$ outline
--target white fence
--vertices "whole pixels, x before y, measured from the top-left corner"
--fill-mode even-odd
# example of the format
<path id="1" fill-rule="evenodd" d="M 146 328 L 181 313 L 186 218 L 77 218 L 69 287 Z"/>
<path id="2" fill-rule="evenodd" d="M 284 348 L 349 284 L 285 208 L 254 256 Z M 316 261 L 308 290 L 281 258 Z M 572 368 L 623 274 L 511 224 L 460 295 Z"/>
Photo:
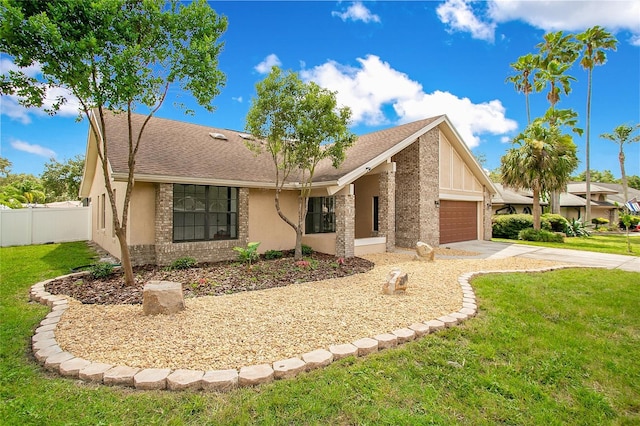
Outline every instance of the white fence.
<path id="1" fill-rule="evenodd" d="M 11 210 L 0 210 L 0 246 L 6 246 L 40 244 L 56 242 L 82 241 L 91 239 L 91 207 L 78 207 L 76 208 L 30 208 Z"/>

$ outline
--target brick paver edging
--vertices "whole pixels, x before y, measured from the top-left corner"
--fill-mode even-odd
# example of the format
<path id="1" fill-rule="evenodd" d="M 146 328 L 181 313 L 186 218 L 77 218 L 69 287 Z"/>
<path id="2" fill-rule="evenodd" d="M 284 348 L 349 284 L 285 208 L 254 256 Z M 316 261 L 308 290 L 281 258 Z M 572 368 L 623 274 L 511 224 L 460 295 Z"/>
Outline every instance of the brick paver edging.
<path id="1" fill-rule="evenodd" d="M 303 372 L 326 366 L 336 360 L 350 356 L 361 357 L 384 349 L 391 348 L 445 328 L 453 326 L 476 315 L 478 309 L 474 291 L 469 282 L 475 276 L 497 273 L 542 272 L 577 267 L 565 265 L 538 269 L 522 270 L 482 271 L 464 273 L 457 278 L 463 294 L 462 306 L 459 310 L 437 318 L 415 323 L 393 331 L 357 340 L 350 344 L 333 345 L 326 349 L 320 349 L 303 354 L 300 358 L 291 358 L 267 364 L 247 366 L 238 369 L 203 371 L 183 369 L 176 370 L 153 368 L 142 369 L 125 366 L 116 366 L 83 359 L 63 350 L 55 339 L 55 329 L 62 316 L 69 306 L 66 296 L 52 295 L 45 290 L 45 285 L 52 280 L 77 275 L 72 274 L 37 283 L 30 288 L 30 299 L 50 307 L 51 311 L 40 324 L 32 338 L 32 348 L 36 359 L 47 369 L 66 377 L 75 378 L 88 382 L 133 387 L 140 390 L 157 389 L 179 390 L 186 389 L 201 390 L 227 391 L 243 386 L 253 386 L 279 379 L 291 378 Z"/>

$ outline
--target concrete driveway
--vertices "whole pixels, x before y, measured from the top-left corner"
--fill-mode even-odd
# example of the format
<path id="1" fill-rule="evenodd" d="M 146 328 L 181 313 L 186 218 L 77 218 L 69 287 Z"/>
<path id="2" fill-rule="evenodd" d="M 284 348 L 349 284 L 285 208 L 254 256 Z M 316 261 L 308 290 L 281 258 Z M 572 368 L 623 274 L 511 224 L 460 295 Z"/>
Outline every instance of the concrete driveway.
<path id="1" fill-rule="evenodd" d="M 476 240 L 472 241 L 442 244 L 440 248 L 449 248 L 481 253 L 476 256 L 465 256 L 465 258 L 475 258 L 498 259 L 510 257 L 518 257 L 542 260 L 548 260 L 587 266 L 592 266 L 636 272 L 640 272 L 640 257 L 591 252 L 566 249 L 549 248 L 517 244 Z"/>

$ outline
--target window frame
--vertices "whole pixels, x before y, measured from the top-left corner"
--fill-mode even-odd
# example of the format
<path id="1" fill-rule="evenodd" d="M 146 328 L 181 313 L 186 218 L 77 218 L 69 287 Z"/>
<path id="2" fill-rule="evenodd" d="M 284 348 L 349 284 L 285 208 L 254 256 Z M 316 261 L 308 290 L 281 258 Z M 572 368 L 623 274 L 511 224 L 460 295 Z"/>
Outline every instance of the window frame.
<path id="1" fill-rule="evenodd" d="M 305 234 L 317 234 L 336 233 L 336 219 L 335 215 L 336 205 L 335 196 L 330 197 L 308 197 L 307 212 L 305 219 Z M 320 211 L 316 211 L 316 207 L 320 207 Z M 326 213 L 324 210 L 325 206 L 327 209 Z"/>

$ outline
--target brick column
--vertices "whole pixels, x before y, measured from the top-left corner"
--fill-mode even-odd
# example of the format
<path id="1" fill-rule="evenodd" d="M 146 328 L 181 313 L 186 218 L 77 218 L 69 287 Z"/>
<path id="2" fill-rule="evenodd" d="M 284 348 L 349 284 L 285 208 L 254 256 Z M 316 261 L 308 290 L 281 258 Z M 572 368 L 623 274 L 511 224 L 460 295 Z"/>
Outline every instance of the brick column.
<path id="1" fill-rule="evenodd" d="M 491 194 L 487 188 L 483 186 L 483 204 L 482 208 L 483 216 L 482 218 L 483 222 L 483 234 L 481 238 L 486 241 L 490 241 L 492 237 L 492 201 Z"/>
<path id="2" fill-rule="evenodd" d="M 392 251 L 395 246 L 395 207 L 396 203 L 395 196 L 396 192 L 395 171 L 387 171 L 379 174 L 379 206 L 378 216 L 379 220 L 378 227 L 378 235 L 386 237 L 386 251 Z"/>
<path id="3" fill-rule="evenodd" d="M 348 194 L 339 194 L 335 196 L 336 234 L 336 256 L 348 258 L 354 256 L 355 224 L 355 196 L 350 190 Z"/>
<path id="4" fill-rule="evenodd" d="M 427 243 L 433 246 L 439 246 L 439 239 L 440 211 L 434 202 L 439 201 L 439 149 L 440 131 L 438 128 L 434 128 L 422 136 L 418 139 L 419 151 L 420 211 L 420 231 L 419 240 Z"/>

